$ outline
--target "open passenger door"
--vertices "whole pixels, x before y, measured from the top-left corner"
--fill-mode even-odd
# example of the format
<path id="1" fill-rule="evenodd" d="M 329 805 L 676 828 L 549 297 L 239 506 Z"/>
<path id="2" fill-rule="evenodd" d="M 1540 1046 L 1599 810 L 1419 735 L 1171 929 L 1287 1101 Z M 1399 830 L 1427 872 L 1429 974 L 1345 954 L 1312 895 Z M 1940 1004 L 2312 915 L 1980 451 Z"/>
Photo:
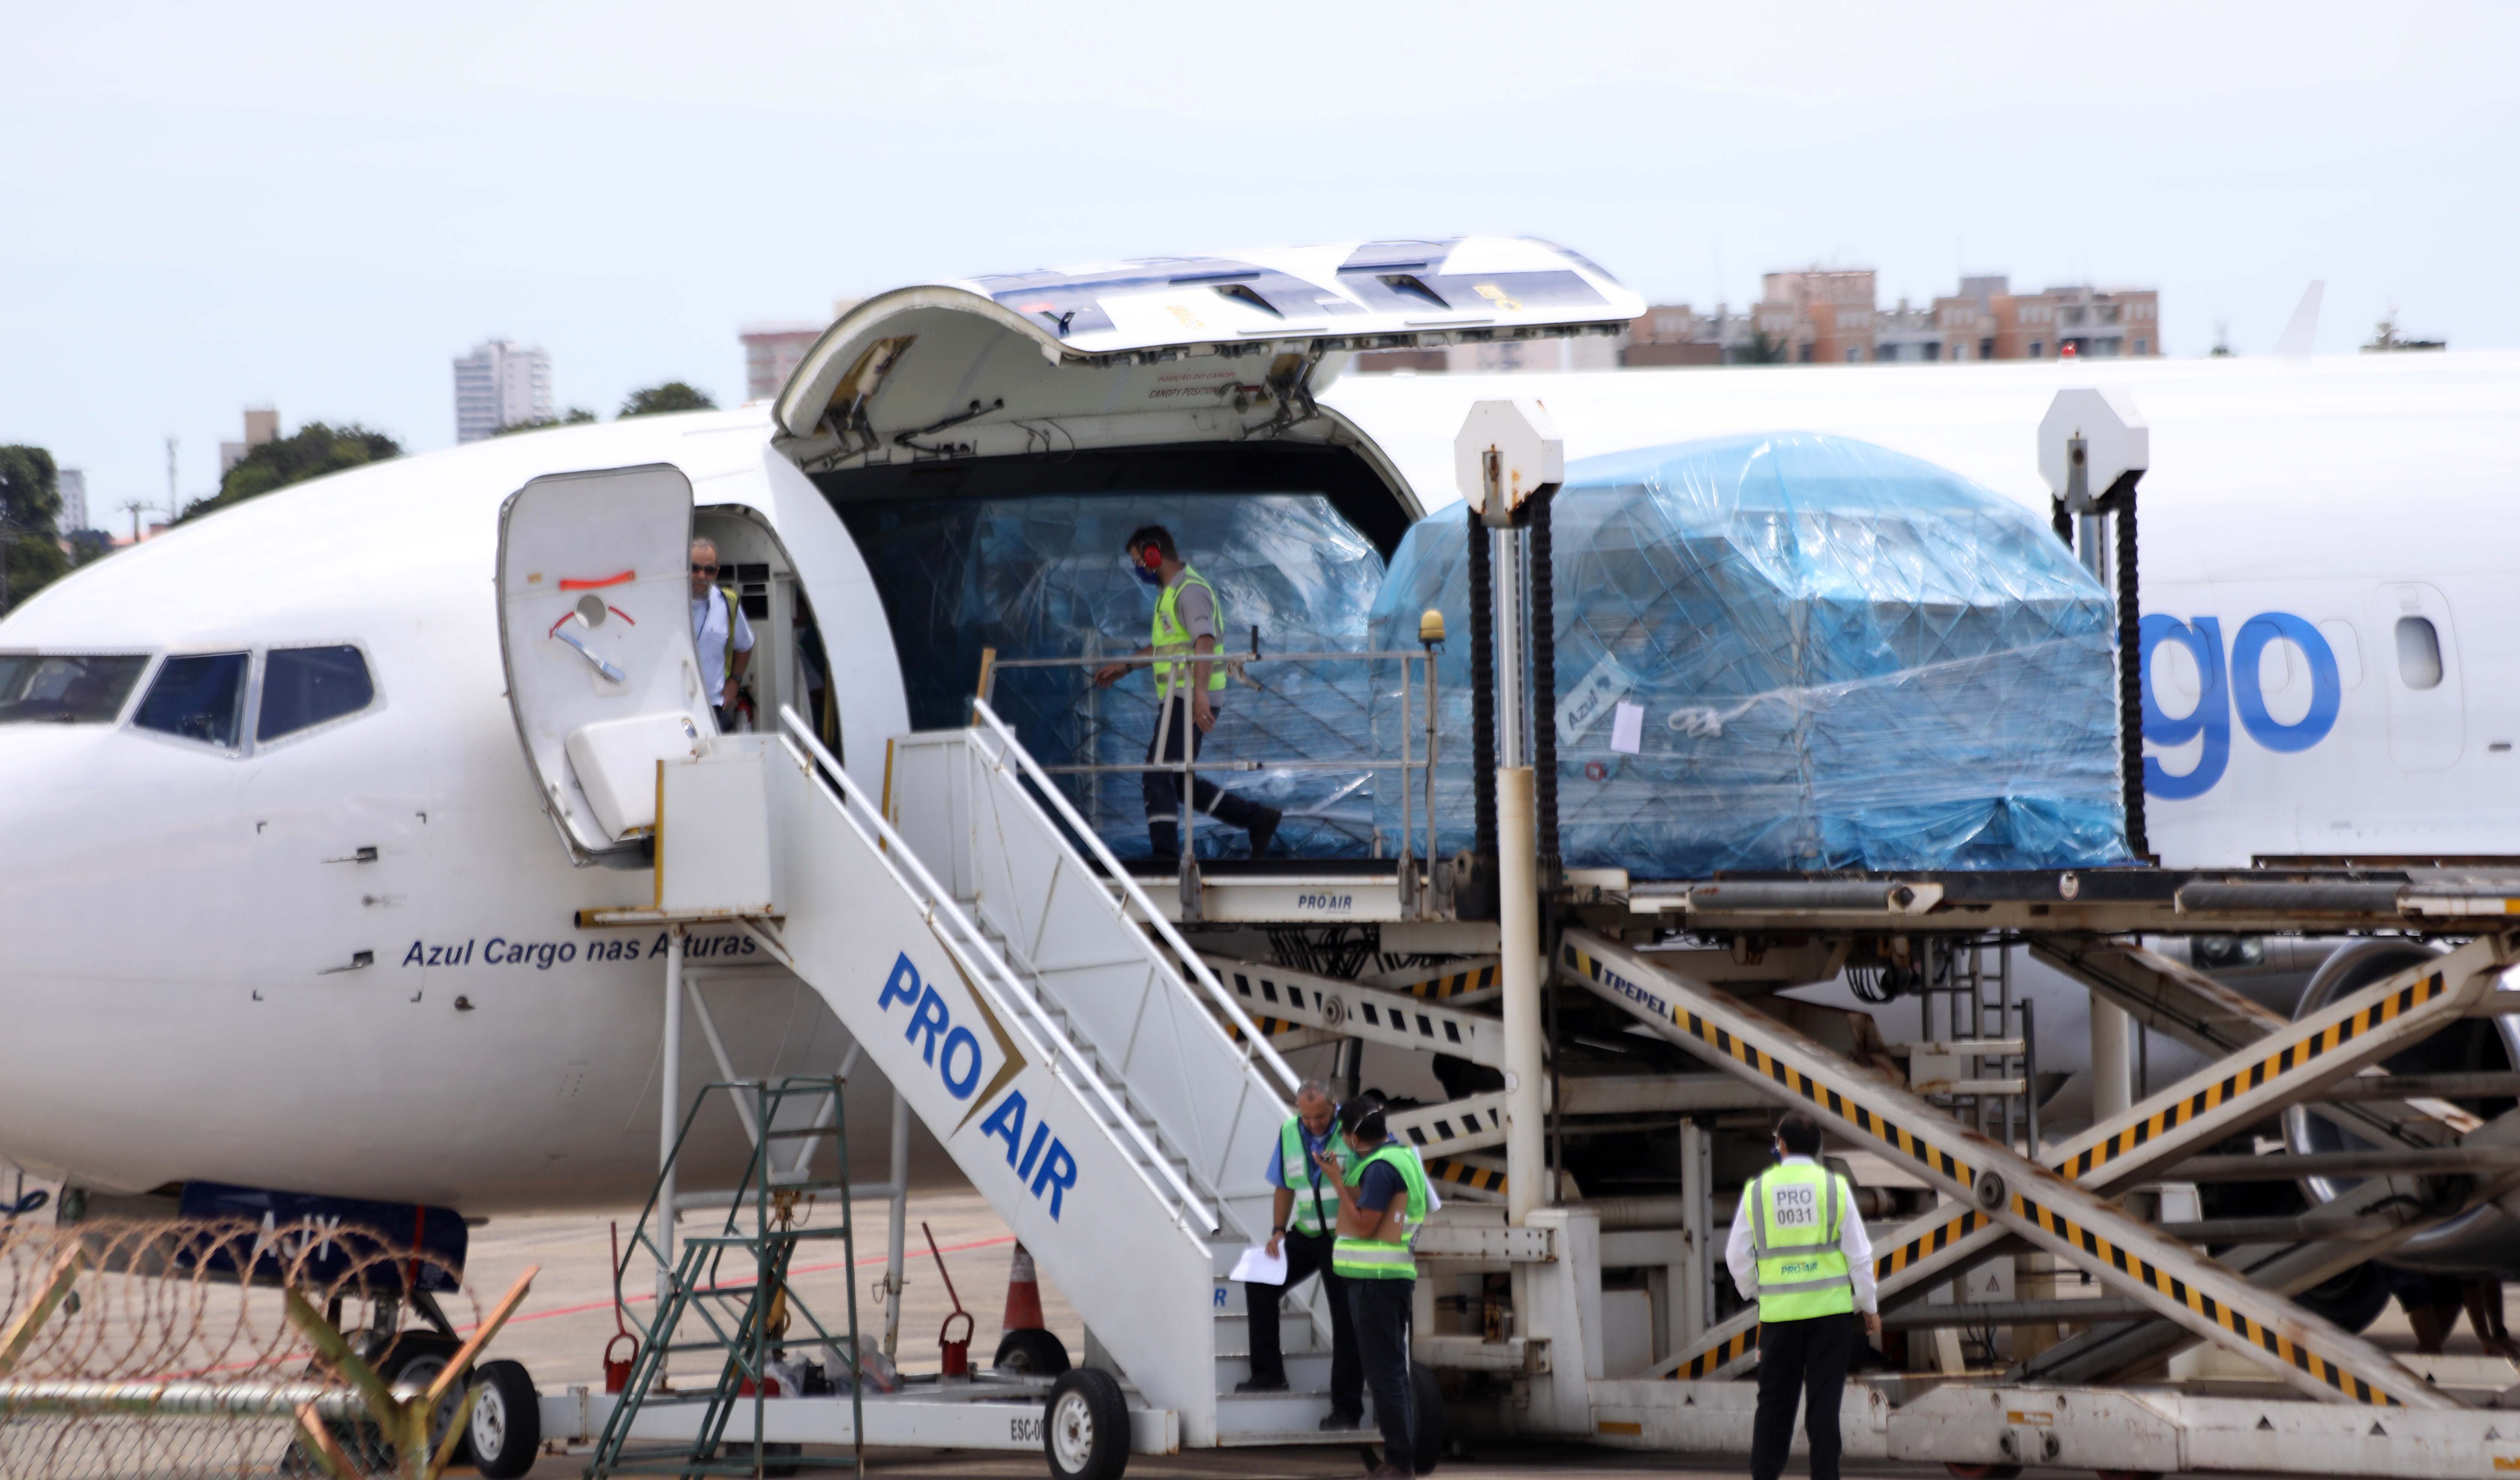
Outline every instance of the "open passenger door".
<path id="1" fill-rule="evenodd" d="M 655 830 L 659 761 L 692 759 L 715 734 L 690 629 L 688 573 L 694 493 L 683 472 L 659 465 L 538 477 L 511 496 L 502 509 L 497 582 L 503 658 L 512 709 L 543 800 L 563 838 L 580 858 L 634 849 Z"/>

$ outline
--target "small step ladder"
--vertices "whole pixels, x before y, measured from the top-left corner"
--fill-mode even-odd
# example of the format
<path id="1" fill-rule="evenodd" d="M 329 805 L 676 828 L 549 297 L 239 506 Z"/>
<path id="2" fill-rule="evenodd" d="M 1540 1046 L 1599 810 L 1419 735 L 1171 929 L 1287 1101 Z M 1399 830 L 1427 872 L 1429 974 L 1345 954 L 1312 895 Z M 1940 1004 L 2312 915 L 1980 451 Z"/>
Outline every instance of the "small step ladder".
<path id="1" fill-rule="evenodd" d="M 764 1404 L 775 1381 L 770 1366 L 785 1345 L 821 1346 L 847 1358 L 856 1473 L 866 1473 L 856 1281 L 849 1278 L 844 1335 L 828 1328 L 787 1279 L 798 1244 L 810 1240 L 839 1240 L 845 1269 L 856 1267 L 841 1080 L 792 1076 L 777 1083 L 710 1084 L 697 1095 L 614 1276 L 617 1301 L 629 1263 L 645 1254 L 666 1270 L 666 1289 L 642 1336 L 621 1400 L 612 1408 L 585 1473 L 592 1480 L 626 1474 L 761 1475 L 793 1459 L 763 1438 Z M 754 1133 L 752 1156 L 715 1233 L 673 1235 L 674 1211 L 660 1205 L 694 1123 L 714 1095 L 724 1095 Z M 634 1451 L 630 1436 L 643 1407 L 705 1404 L 693 1440 Z M 721 1357 L 715 1380 L 707 1389 L 673 1391 L 663 1383 L 671 1356 L 706 1352 Z M 833 1193 L 837 1223 L 799 1227 L 799 1201 Z M 826 1178 L 805 1171 L 826 1136 L 836 1151 L 836 1171 Z M 816 1105 L 810 1124 L 784 1126 L 781 1111 L 792 1103 Z M 772 1156 L 775 1146 L 808 1139 L 807 1151 L 783 1168 Z M 727 1439 L 728 1429 L 748 1399 L 751 1439 Z M 708 1340 L 675 1341 L 693 1317 L 709 1332 Z"/>

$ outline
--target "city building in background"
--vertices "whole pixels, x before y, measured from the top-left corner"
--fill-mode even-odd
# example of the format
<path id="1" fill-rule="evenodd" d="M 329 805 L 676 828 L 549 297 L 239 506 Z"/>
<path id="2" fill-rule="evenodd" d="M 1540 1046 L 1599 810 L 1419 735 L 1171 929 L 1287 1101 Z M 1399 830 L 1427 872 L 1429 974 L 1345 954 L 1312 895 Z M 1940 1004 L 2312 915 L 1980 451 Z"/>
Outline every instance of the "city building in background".
<path id="1" fill-rule="evenodd" d="M 62 468 L 57 470 L 57 486 L 61 501 L 61 511 L 56 527 L 64 534 L 95 527 L 90 523 L 84 471 L 76 469 Z"/>
<path id="2" fill-rule="evenodd" d="M 483 342 L 453 361 L 457 439 L 460 444 L 490 438 L 503 426 L 554 420 L 556 416 L 550 358 L 540 347 L 521 347 L 509 340 L 492 339 Z"/>
<path id="3" fill-rule="evenodd" d="M 1919 306 L 1903 297 L 1892 308 L 1880 308 L 1874 270 L 1815 268 L 1765 274 L 1761 301 L 1737 313 L 1721 302 L 1708 314 L 1684 303 L 1653 305 L 1620 336 L 1369 352 L 1356 358 L 1359 372 L 1479 372 L 1776 363 L 1829 364 L 1958 362 L 2024 359 L 2150 357 L 2162 354 L 2157 291 L 2070 285 L 2016 294 L 2003 275 L 1962 277 L 1956 292 Z"/>
<path id="4" fill-rule="evenodd" d="M 244 410 L 244 440 L 220 442 L 219 468 L 221 479 L 254 448 L 276 440 L 279 436 L 279 418 L 275 407 L 252 408 Z"/>
<path id="5" fill-rule="evenodd" d="M 764 400 L 776 395 L 823 331 L 818 327 L 796 323 L 746 324 L 739 334 L 743 349 L 747 400 Z"/>
<path id="6" fill-rule="evenodd" d="M 743 349 L 747 400 L 765 400 L 776 396 L 828 325 L 794 321 L 753 323 L 742 327 L 739 336 Z M 843 298 L 834 301 L 831 322 L 834 322 L 865 299 Z"/>

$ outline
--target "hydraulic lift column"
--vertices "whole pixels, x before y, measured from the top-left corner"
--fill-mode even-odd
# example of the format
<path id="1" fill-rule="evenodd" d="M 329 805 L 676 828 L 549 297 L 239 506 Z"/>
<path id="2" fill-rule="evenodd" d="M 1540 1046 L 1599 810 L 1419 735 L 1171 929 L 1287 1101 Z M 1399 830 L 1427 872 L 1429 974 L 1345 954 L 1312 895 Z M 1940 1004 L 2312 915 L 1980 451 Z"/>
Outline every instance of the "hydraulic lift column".
<path id="1" fill-rule="evenodd" d="M 1508 1221 L 1519 1226 L 1553 1193 L 1546 1162 L 1539 892 L 1539 823 L 1526 739 L 1529 726 L 1554 724 L 1554 695 L 1525 698 L 1524 525 L 1531 512 L 1563 478 L 1563 443 L 1547 412 L 1534 400 L 1487 400 L 1474 403 L 1456 441 L 1458 485 L 1482 525 L 1469 533 L 1473 542 L 1490 529 L 1495 553 L 1494 633 L 1499 753 L 1496 777 L 1503 1035 L 1505 1051 Z"/>
<path id="2" fill-rule="evenodd" d="M 2117 604 L 2121 787 L 2129 847 L 2141 859 L 2149 850 L 2144 824 L 2140 692 L 2141 648 L 2132 541 L 2135 488 L 2148 467 L 2148 427 L 2122 392 L 2076 387 L 2058 393 L 2039 427 L 2039 464 L 2055 497 L 2060 534 L 2071 517 L 2080 523 L 2080 559 L 2095 580 L 2107 589 L 2111 577 L 2101 534 L 2104 513 L 2118 513 L 2125 558 L 2119 562 Z M 2133 1023 L 2127 1013 L 2096 992 L 2090 995 L 2092 1107 L 2094 1120 L 2122 1115 L 2133 1103 Z M 2106 491 L 2096 499 L 2090 491 L 2095 476 Z"/>

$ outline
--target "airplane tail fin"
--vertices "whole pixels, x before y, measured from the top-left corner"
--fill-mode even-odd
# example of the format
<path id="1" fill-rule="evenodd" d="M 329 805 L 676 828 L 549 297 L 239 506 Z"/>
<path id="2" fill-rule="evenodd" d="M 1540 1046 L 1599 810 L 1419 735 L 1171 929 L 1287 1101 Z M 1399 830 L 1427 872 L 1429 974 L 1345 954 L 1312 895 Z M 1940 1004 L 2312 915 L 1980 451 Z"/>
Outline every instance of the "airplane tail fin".
<path id="1" fill-rule="evenodd" d="M 2279 357 L 2290 359 L 2306 359 L 2311 356 L 2323 293 L 2323 280 L 2314 280 L 2308 286 L 2275 346 L 2274 353 Z"/>

